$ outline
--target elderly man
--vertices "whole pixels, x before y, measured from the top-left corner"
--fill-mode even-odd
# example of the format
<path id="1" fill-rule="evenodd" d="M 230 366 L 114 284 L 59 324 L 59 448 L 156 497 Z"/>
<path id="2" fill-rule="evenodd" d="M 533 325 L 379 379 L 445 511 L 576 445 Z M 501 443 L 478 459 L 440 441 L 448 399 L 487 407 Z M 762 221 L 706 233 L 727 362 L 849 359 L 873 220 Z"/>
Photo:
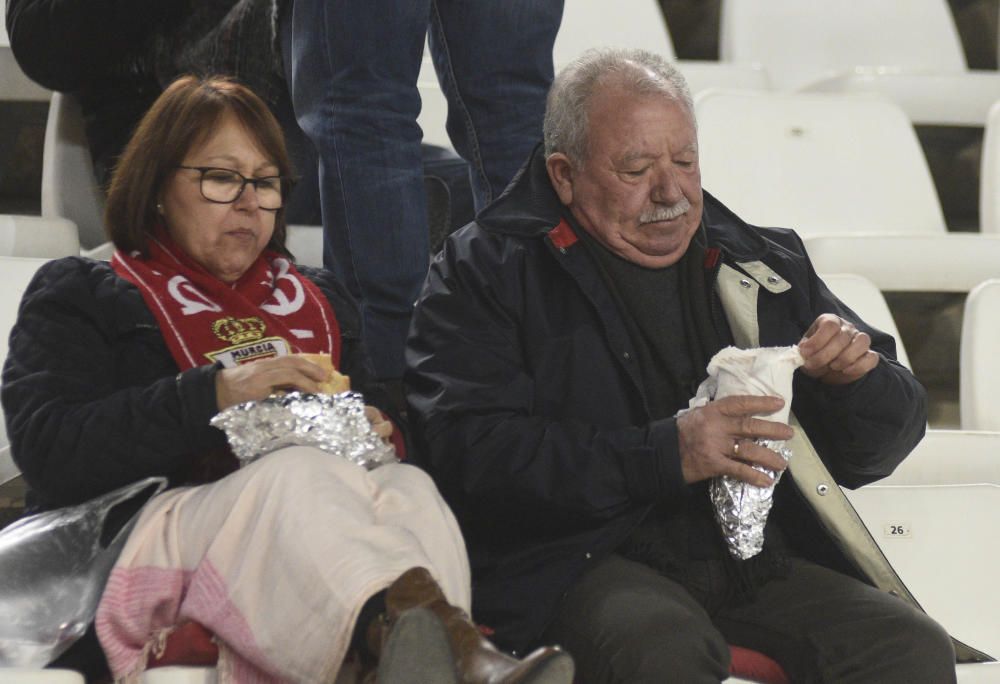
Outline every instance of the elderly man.
<path id="1" fill-rule="evenodd" d="M 814 271 L 794 232 L 749 226 L 701 188 L 696 127 L 689 90 L 677 71 L 657 56 L 637 51 L 589 52 L 557 77 L 547 100 L 544 150 L 538 148 L 504 195 L 448 241 L 433 265 L 417 307 L 407 350 L 409 399 L 423 459 L 460 520 L 472 558 L 475 618 L 495 629 L 497 643 L 520 651 L 542 640 L 561 642 L 574 656 L 583 682 L 717 682 L 727 677 L 731 644 L 756 649 L 776 659 L 794 682 L 949 682 L 955 678 L 953 644 L 942 628 L 912 605 L 865 582 L 848 542 L 835 545 L 806 499 L 807 475 L 795 470 L 796 458 L 852 488 L 888 475 L 922 437 L 926 419 L 926 392 L 896 358 L 893 338 L 867 325 L 832 295 Z M 785 461 L 756 440 L 791 440 L 792 427 L 762 418 L 783 406 L 778 397 L 732 396 L 683 413 L 715 351 L 734 343 L 744 347 L 798 345 L 806 363 L 795 373 L 792 411 L 810 439 L 793 449 L 793 471 L 779 481 L 761 552 L 749 560 L 733 559 L 714 518 L 707 485 L 723 474 L 763 487 L 773 483 L 763 470 L 784 470 Z M 836 486 L 820 489 L 832 499 L 841 494 Z"/>

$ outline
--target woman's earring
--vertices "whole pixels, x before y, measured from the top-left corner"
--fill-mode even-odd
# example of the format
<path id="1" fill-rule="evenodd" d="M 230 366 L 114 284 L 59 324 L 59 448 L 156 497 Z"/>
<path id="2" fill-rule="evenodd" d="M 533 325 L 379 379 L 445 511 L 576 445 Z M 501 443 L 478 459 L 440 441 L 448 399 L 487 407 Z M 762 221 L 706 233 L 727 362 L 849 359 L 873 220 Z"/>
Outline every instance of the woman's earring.
<path id="1" fill-rule="evenodd" d="M 162 203 L 157 203 L 156 208 L 158 212 L 161 216 L 164 212 L 164 207 Z"/>

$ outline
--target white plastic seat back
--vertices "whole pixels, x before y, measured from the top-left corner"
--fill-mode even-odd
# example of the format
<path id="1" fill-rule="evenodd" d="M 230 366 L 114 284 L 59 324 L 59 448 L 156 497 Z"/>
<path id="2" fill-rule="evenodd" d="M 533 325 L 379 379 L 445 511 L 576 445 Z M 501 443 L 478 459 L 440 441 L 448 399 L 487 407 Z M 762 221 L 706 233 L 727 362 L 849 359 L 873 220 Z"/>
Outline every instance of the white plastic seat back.
<path id="1" fill-rule="evenodd" d="M 80 243 L 84 249 L 93 249 L 106 242 L 103 220 L 104 199 L 95 179 L 82 113 L 78 104 L 72 96 L 62 93 L 53 93 L 46 126 L 43 151 L 41 202 L 41 214 L 46 217 L 62 217 L 73 221 L 78 226 Z"/>
<path id="2" fill-rule="evenodd" d="M 880 486 L 897 485 L 961 485 L 1000 481 L 1000 432 L 957 429 L 929 429 L 921 441 L 890 476 L 876 483 Z"/>
<path id="3" fill-rule="evenodd" d="M 629 0 L 623 4 L 612 3 L 605 0 L 571 0 L 565 3 L 561 24 L 553 49 L 553 60 L 557 71 L 588 49 L 598 47 L 626 47 L 646 50 L 660 55 L 671 61 L 676 60 L 676 53 L 663 15 L 657 0 Z"/>
<path id="4" fill-rule="evenodd" d="M 1000 101 L 996 101 L 989 111 L 985 128 L 982 147 L 979 204 L 981 232 L 985 233 L 1000 234 Z"/>
<path id="5" fill-rule="evenodd" d="M 81 674 L 68 670 L 44 669 L 0 668 L 0 684 L 85 684 L 85 679 Z"/>
<path id="6" fill-rule="evenodd" d="M 77 226 L 69 219 L 0 214 L 0 255 L 5 256 L 53 258 L 79 254 L 80 249 Z"/>
<path id="7" fill-rule="evenodd" d="M 1000 508 L 1000 477 L 991 482 L 980 484 L 946 485 L 867 486 L 847 495 L 891 563 L 923 608 L 955 637 L 974 647 L 995 656 L 1000 653 L 1000 593 L 995 592 L 995 568 L 1000 559 L 1000 549 L 993 542 L 996 513 Z"/>
<path id="8" fill-rule="evenodd" d="M 168 666 L 146 670 L 142 675 L 141 684 L 216 684 L 218 678 L 216 668 L 206 667 L 172 666 Z"/>
<path id="9" fill-rule="evenodd" d="M 882 293 L 874 283 L 861 275 L 840 273 L 842 274 L 822 274 L 821 278 L 837 298 L 846 304 L 868 324 L 894 337 L 896 344 L 897 360 L 907 368 L 911 368 L 910 362 L 894 319 Z"/>
<path id="10" fill-rule="evenodd" d="M 846 494 L 902 579 L 927 612 L 957 638 L 996 657 L 1000 655 L 1000 594 L 994 590 L 996 565 L 1000 560 L 1000 547 L 993 543 L 996 511 L 1000 509 L 1000 433 L 953 430 L 930 430 L 923 440 L 889 478 Z"/>
<path id="11" fill-rule="evenodd" d="M 748 0 L 723 0 L 720 23 L 720 56 L 723 61 L 760 62 L 768 71 L 776 87 L 793 88 L 832 71 L 849 70 L 856 66 L 884 67 L 890 70 L 960 73 L 968 69 L 964 52 L 947 0 Z"/>
<path id="12" fill-rule="evenodd" d="M 310 266 L 323 267 L 323 227 L 316 225 L 287 225 L 286 246 L 296 259 L 296 263 Z"/>
<path id="13" fill-rule="evenodd" d="M 424 54 L 417 82 L 417 86 L 421 101 L 421 108 L 417 121 L 423 132 L 422 142 L 451 149 L 451 142 L 446 129 L 448 105 L 445 95 L 439 84 L 428 46 L 425 41 Z"/>
<path id="14" fill-rule="evenodd" d="M 658 54 L 675 64 L 685 77 L 692 93 L 713 87 L 749 89 L 770 89 L 771 83 L 766 71 L 761 66 L 748 63 L 726 63 L 704 60 L 677 60 L 675 50 L 666 20 L 656 0 L 630 0 L 625 6 L 601 0 L 573 0 L 565 4 L 562 21 L 553 50 L 554 65 L 557 72 L 588 49 L 596 47 L 612 47 L 641 49 Z"/>
<path id="15" fill-rule="evenodd" d="M 922 148 L 907 117 L 897 105 L 877 97 L 818 94 L 707 90 L 695 96 L 703 186 L 748 222 L 759 225 L 790 227 L 804 236 L 827 233 L 944 234 L 948 228 Z"/>
<path id="16" fill-rule="evenodd" d="M 733 64 L 703 60 L 678 60 L 675 65 L 685 78 L 693 95 L 712 88 L 743 90 L 770 90 L 772 86 L 771 80 L 766 70 L 758 64 Z"/>
<path id="17" fill-rule="evenodd" d="M 963 429 L 978 430 L 1000 430 L 1000 326 L 1000 279 L 993 279 L 981 283 L 970 292 L 965 302 L 960 345 L 960 420 Z"/>
<path id="18" fill-rule="evenodd" d="M 882 291 L 953 292 L 967 293 L 983 280 L 1000 277 L 1000 235 L 984 235 L 973 233 L 951 233 L 940 235 L 830 235 L 804 236 L 805 245 L 816 270 L 821 273 L 848 272 L 863 275 L 874 282 Z"/>

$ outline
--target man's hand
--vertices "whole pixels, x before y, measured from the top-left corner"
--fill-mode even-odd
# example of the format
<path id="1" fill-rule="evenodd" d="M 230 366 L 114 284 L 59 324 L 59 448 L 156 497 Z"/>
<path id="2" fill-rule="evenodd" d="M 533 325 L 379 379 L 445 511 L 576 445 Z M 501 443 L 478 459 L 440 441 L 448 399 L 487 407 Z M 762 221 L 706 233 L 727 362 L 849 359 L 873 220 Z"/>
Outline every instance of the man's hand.
<path id="1" fill-rule="evenodd" d="M 784 459 L 773 451 L 754 443 L 755 439 L 788 440 L 794 435 L 789 425 L 752 417 L 756 415 L 768 415 L 781 409 L 785 403 L 780 397 L 730 396 L 711 402 L 705 406 L 688 411 L 677 418 L 682 473 L 686 482 L 692 483 L 720 475 L 727 475 L 760 487 L 768 487 L 774 483 L 771 477 L 750 467 L 755 464 L 773 471 L 783 471 L 787 465 Z"/>
<path id="2" fill-rule="evenodd" d="M 809 376 L 828 384 L 840 385 L 856 381 L 876 367 L 879 361 L 879 355 L 870 349 L 871 339 L 866 333 L 860 331 L 851 323 L 833 314 L 822 314 L 812 324 L 798 344 L 799 349 L 805 361 L 802 371 Z"/>
<path id="3" fill-rule="evenodd" d="M 278 391 L 298 390 L 309 393 L 317 393 L 321 390 L 319 386 L 326 378 L 328 371 L 316 364 L 294 355 L 261 360 L 231 368 L 222 369 L 216 373 L 215 380 L 217 403 L 219 410 L 248 401 L 261 400 Z"/>

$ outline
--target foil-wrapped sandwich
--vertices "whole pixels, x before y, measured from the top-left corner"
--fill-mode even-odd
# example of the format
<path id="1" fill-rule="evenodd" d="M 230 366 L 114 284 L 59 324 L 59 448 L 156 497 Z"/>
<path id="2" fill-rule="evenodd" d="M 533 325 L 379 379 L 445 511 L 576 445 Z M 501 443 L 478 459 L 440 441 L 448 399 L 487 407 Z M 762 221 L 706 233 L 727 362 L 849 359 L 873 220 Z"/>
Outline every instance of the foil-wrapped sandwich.
<path id="1" fill-rule="evenodd" d="M 704 405 L 707 401 L 735 395 L 758 395 L 779 396 L 785 399 L 783 409 L 762 418 L 787 424 L 792 400 L 792 382 L 794 371 L 805 362 L 796 346 L 743 349 L 728 347 L 718 352 L 708 364 L 708 378 L 704 381 L 691 401 L 691 407 Z M 710 492 L 715 514 L 732 556 L 739 559 L 747 559 L 760 552 L 764 542 L 764 527 L 773 502 L 773 490 L 781 475 L 760 466 L 752 466 L 775 479 L 770 487 L 761 487 L 727 476 L 715 477 L 711 483 Z M 790 450 L 780 441 L 758 440 L 758 444 L 771 449 L 788 461 L 791 456 Z"/>
<path id="2" fill-rule="evenodd" d="M 211 419 L 211 424 L 225 432 L 231 449 L 243 466 L 275 450 L 290 446 L 311 446 L 346 459 L 370 470 L 381 465 L 398 461 L 394 448 L 374 432 L 364 410 L 364 400 L 360 394 L 348 391 L 331 394 L 310 394 L 295 391 L 229 407 Z"/>

